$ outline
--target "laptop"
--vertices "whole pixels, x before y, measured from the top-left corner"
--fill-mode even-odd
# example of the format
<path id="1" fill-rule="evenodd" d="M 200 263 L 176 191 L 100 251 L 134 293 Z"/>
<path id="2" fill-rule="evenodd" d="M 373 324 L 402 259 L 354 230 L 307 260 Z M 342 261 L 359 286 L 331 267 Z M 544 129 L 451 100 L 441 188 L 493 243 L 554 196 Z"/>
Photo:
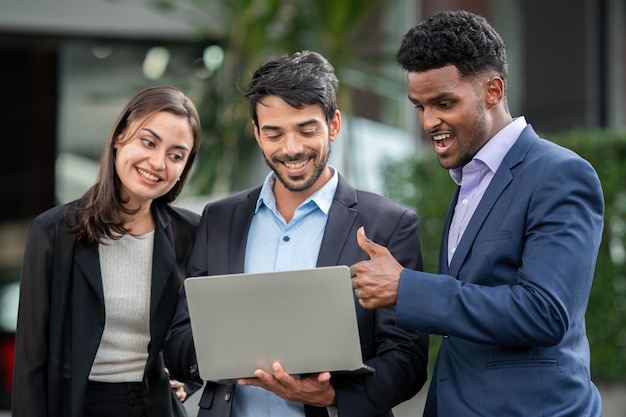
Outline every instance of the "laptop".
<path id="1" fill-rule="evenodd" d="M 289 374 L 304 374 L 328 371 L 339 373 L 353 372 L 360 373 L 373 373 L 373 369 L 363 364 L 350 273 L 347 265 L 312 269 L 261 273 L 235 274 L 187 278 L 184 282 L 200 376 L 203 380 L 221 383 L 234 383 L 238 378 L 253 377 L 255 369 L 262 369 L 271 373 L 271 364 L 278 360 Z"/>

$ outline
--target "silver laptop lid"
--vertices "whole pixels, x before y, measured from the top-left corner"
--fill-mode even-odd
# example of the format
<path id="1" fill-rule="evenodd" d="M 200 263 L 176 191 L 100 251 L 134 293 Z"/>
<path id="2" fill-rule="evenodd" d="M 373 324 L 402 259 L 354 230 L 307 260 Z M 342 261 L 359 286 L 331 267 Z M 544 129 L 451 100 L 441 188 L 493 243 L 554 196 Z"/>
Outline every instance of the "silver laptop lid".
<path id="1" fill-rule="evenodd" d="M 222 382 L 231 382 L 242 377 L 252 377 L 255 370 L 259 368 L 271 372 L 271 364 L 275 361 L 280 362 L 289 374 L 317 373 L 323 371 L 372 372 L 371 368 L 363 367 L 355 306 L 348 266 L 336 266 L 312 269 L 249 274 L 240 274 L 187 278 L 184 283 L 201 379 Z"/>

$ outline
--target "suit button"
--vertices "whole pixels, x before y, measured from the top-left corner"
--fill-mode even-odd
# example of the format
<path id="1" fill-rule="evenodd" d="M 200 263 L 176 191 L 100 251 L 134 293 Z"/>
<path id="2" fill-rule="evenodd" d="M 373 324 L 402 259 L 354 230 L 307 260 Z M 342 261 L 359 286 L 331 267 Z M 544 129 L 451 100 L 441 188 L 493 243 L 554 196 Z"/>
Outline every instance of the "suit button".
<path id="1" fill-rule="evenodd" d="M 232 395 L 233 394 L 229 391 L 225 393 L 224 399 L 227 403 L 228 402 L 231 400 Z"/>

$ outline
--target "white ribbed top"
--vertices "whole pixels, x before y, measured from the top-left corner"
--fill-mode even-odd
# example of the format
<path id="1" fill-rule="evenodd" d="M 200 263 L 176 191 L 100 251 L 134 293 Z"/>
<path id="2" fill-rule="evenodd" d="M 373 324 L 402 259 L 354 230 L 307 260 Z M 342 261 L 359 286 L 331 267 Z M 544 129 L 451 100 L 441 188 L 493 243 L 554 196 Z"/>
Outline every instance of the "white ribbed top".
<path id="1" fill-rule="evenodd" d="M 150 339 L 150 329 L 149 325 L 151 277 L 154 240 L 154 231 L 141 236 L 124 235 L 120 240 L 105 239 L 99 246 L 99 253 L 104 295 L 106 317 L 104 331 L 91 371 L 89 379 L 102 382 L 140 382 L 143 378 L 143 374 L 148 355 L 148 346 Z"/>

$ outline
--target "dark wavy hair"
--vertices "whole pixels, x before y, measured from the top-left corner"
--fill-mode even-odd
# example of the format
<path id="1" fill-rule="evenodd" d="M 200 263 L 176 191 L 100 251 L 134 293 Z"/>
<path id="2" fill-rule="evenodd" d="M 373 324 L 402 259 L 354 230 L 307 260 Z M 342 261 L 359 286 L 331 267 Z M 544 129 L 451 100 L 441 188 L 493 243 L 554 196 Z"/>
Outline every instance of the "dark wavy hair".
<path id="1" fill-rule="evenodd" d="M 258 127 L 257 106 L 258 102 L 262 104 L 262 98 L 269 96 L 278 96 L 293 107 L 299 109 L 306 105 L 318 104 L 322 107 L 328 124 L 330 124 L 337 110 L 337 104 L 336 95 L 338 87 L 338 81 L 335 75 L 333 66 L 319 53 L 308 51 L 302 51 L 263 64 L 254 72 L 252 79 L 243 97 L 249 102 L 251 115 L 254 122 Z"/>
<path id="2" fill-rule="evenodd" d="M 484 17 L 462 11 L 446 11 L 438 12 L 408 31 L 404 36 L 400 47 L 395 58 L 402 68 L 410 72 L 423 72 L 428 70 L 441 68 L 448 65 L 454 65 L 459 71 L 462 77 L 469 78 L 488 72 L 495 72 L 506 83 L 508 72 L 508 67 L 505 46 L 500 36 Z"/>
<path id="3" fill-rule="evenodd" d="M 180 193 L 189 174 L 200 145 L 201 133 L 200 119 L 196 108 L 192 101 L 183 93 L 175 87 L 167 86 L 153 86 L 142 90 L 132 97 L 120 113 L 110 133 L 106 147 L 101 158 L 98 177 L 95 183 L 85 194 L 79 203 L 78 212 L 78 223 L 70 229 L 77 234 L 77 239 L 90 244 L 96 244 L 106 237 L 115 239 L 128 232 L 122 214 L 131 215 L 138 211 L 129 209 L 124 206 L 127 201 L 121 196 L 121 182 L 115 167 L 115 145 L 119 135 L 135 122 L 158 112 L 167 112 L 187 119 L 192 130 L 194 142 L 184 169 L 179 180 L 169 192 L 156 199 L 153 203 L 167 205 L 174 201 Z"/>

